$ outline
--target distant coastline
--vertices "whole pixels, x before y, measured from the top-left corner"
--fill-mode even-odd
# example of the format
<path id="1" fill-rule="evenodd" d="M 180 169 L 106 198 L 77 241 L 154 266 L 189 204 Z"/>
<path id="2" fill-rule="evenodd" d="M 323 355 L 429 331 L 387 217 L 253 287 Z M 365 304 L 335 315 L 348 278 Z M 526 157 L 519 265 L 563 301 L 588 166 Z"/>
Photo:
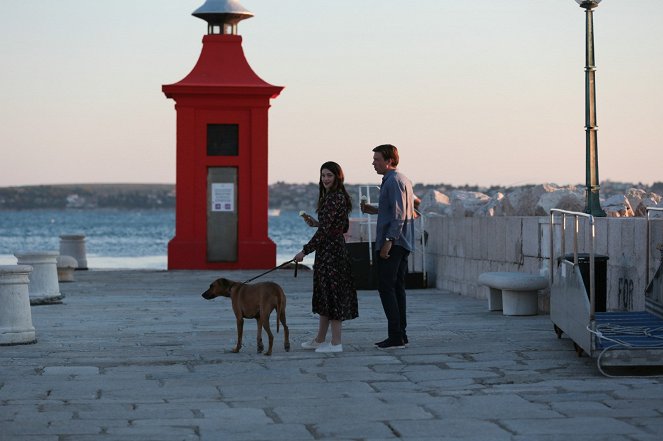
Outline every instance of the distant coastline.
<path id="1" fill-rule="evenodd" d="M 174 209 L 176 197 L 174 184 L 62 184 L 51 185 L 0 187 L 0 210 L 55 209 Z M 318 195 L 318 183 L 298 184 L 278 182 L 269 186 L 269 208 L 284 210 L 314 210 Z M 447 194 L 454 190 L 477 191 L 490 195 L 500 192 L 504 193 L 526 185 L 514 187 L 496 186 L 486 187 L 466 185 L 462 186 L 455 186 L 447 184 L 416 184 L 414 188 L 416 194 L 422 196 L 432 189 Z M 632 187 L 663 194 L 663 182 L 657 182 L 650 186 L 639 183 L 630 183 L 606 181 L 601 184 L 601 196 L 605 197 L 624 192 Z M 357 198 L 359 185 L 346 185 L 353 199 Z"/>
<path id="2" fill-rule="evenodd" d="M 175 186 L 171 184 L 63 184 L 61 185 L 47 185 L 6 187 L 0 188 L 0 210 L 12 209 L 16 210 L 31 209 L 93 209 L 102 208 L 125 209 L 144 209 L 175 208 Z"/>

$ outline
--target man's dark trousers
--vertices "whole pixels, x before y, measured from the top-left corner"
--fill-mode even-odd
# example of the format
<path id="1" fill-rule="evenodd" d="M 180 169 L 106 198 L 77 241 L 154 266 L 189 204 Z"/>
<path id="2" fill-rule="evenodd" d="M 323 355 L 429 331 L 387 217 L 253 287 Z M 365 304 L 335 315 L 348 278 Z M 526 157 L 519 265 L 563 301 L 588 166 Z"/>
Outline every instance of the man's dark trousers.
<path id="1" fill-rule="evenodd" d="M 388 335 L 389 339 L 399 342 L 406 338 L 406 328 L 407 324 L 406 313 L 406 303 L 405 280 L 407 269 L 407 259 L 410 253 L 404 247 L 393 245 L 390 251 L 390 257 L 387 259 L 382 259 L 379 255 L 379 249 L 376 257 L 378 272 L 378 289 L 383 308 L 388 322 Z"/>

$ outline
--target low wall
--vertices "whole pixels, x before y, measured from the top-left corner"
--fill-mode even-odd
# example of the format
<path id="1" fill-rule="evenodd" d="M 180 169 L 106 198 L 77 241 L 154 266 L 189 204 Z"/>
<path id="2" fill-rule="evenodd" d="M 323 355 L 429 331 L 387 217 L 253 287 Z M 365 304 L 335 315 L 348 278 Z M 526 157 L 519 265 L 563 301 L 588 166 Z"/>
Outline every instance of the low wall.
<path id="1" fill-rule="evenodd" d="M 438 288 L 478 298 L 487 298 L 487 288 L 478 285 L 477 279 L 481 273 L 489 271 L 515 271 L 548 275 L 550 259 L 549 217 L 479 217 L 475 218 L 427 217 L 425 229 L 428 235 L 426 254 L 426 265 L 429 283 Z M 596 218 L 596 228 L 595 253 L 609 256 L 607 268 L 607 310 L 644 310 L 644 299 L 646 271 L 647 221 L 643 218 Z M 660 253 L 655 247 L 663 242 L 663 221 L 652 221 L 652 238 L 650 249 L 650 278 L 660 263 Z M 580 252 L 588 252 L 586 229 L 581 221 L 578 245 Z M 543 312 L 549 312 L 549 290 L 544 290 L 539 299 L 539 309 Z M 573 252 L 571 220 L 567 220 L 566 253 Z M 555 225 L 556 245 L 555 256 L 559 256 L 561 251 L 560 225 Z"/>

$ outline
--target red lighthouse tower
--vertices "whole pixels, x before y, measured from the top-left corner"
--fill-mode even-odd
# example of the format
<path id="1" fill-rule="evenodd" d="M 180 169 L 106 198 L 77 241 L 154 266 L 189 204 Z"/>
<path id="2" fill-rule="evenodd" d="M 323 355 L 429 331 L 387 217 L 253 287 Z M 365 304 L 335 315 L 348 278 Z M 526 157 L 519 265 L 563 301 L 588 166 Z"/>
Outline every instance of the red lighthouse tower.
<path id="1" fill-rule="evenodd" d="M 207 0 L 193 15 L 208 22 L 208 34 L 203 37 L 202 51 L 193 70 L 182 81 L 161 87 L 166 96 L 174 100 L 177 118 L 176 196 L 176 235 L 168 244 L 168 269 L 257 269 L 275 267 L 276 246 L 268 236 L 268 114 L 271 98 L 277 97 L 283 88 L 268 84 L 256 75 L 249 65 L 243 52 L 241 36 L 237 35 L 237 22 L 254 16 L 234 0 Z"/>

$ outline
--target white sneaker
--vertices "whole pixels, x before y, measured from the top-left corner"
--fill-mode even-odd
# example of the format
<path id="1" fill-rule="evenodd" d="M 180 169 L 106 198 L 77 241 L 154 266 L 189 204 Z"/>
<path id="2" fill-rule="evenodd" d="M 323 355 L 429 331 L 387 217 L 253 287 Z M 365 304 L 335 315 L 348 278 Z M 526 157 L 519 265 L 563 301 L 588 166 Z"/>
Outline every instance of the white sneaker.
<path id="1" fill-rule="evenodd" d="M 330 343 L 324 343 L 319 346 L 315 351 L 315 352 L 322 353 L 334 353 L 341 352 L 343 351 L 342 344 L 334 345 Z"/>
<path id="2" fill-rule="evenodd" d="M 316 349 L 320 347 L 320 346 L 324 344 L 324 342 L 322 343 L 317 342 L 315 338 L 314 338 L 309 341 L 308 341 L 301 343 L 301 347 L 304 349 Z"/>

